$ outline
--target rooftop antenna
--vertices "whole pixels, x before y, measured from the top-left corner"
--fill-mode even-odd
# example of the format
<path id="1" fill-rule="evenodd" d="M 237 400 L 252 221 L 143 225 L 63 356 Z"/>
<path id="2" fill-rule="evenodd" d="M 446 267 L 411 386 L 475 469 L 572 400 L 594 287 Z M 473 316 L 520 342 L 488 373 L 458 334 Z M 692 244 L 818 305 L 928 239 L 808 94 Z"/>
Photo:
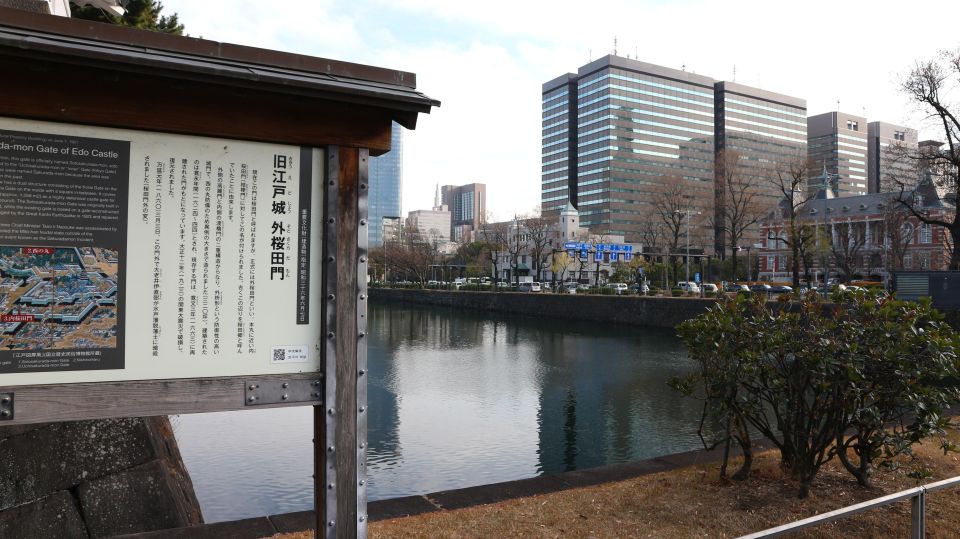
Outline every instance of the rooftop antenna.
<path id="1" fill-rule="evenodd" d="M 686 65 L 684 64 L 682 64 L 682 71 L 684 71 L 685 73 L 686 69 Z"/>
<path id="2" fill-rule="evenodd" d="M 638 47 L 639 46 L 635 45 L 635 54 L 634 58 L 637 59 L 639 59 L 638 51 Z"/>
<path id="3" fill-rule="evenodd" d="M 840 112 L 840 100 L 837 100 L 837 112 Z"/>
<path id="4" fill-rule="evenodd" d="M 734 63 L 733 68 L 733 82 L 737 81 L 736 80 L 736 66 Z"/>
<path id="5" fill-rule="evenodd" d="M 592 62 L 592 49 L 589 49 L 588 52 L 588 63 L 591 62 Z"/>
<path id="6" fill-rule="evenodd" d="M 617 54 L 617 38 L 615 35 L 613 42 L 614 40 L 614 48 L 613 53 L 615 57 Z"/>

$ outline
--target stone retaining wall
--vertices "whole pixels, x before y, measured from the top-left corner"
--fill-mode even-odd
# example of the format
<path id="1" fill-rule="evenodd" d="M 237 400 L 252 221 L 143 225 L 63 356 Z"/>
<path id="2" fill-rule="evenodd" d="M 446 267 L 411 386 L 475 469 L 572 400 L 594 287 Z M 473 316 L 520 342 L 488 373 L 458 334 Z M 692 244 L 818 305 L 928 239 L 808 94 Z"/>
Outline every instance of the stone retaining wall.
<path id="1" fill-rule="evenodd" d="M 170 424 L 166 417 L 155 417 L 56 423 L 8 427 L 0 426 L 0 538 L 78 538 L 101 537 L 202 524 L 201 512 L 189 477 L 182 462 Z"/>
<path id="2" fill-rule="evenodd" d="M 436 290 L 371 288 L 369 292 L 371 300 L 445 306 L 469 310 L 479 310 L 519 314 L 547 318 L 555 318 L 671 328 L 682 322 L 698 315 L 716 302 L 712 299 L 629 296 L 574 295 L 567 294 L 498 292 L 469 292 Z"/>

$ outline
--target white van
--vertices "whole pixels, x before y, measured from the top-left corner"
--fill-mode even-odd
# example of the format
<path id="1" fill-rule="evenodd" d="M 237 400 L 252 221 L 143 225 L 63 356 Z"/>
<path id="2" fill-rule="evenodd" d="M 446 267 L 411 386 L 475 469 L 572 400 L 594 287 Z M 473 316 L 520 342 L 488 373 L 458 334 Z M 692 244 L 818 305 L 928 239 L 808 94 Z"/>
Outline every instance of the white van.
<path id="1" fill-rule="evenodd" d="M 700 289 L 696 282 L 678 282 L 676 288 L 678 288 L 682 291 L 687 293 L 691 293 L 700 294 Z"/>
<path id="2" fill-rule="evenodd" d="M 628 290 L 627 284 L 623 283 L 608 283 L 605 287 L 609 289 L 614 289 L 616 294 L 619 295 L 626 294 Z"/>

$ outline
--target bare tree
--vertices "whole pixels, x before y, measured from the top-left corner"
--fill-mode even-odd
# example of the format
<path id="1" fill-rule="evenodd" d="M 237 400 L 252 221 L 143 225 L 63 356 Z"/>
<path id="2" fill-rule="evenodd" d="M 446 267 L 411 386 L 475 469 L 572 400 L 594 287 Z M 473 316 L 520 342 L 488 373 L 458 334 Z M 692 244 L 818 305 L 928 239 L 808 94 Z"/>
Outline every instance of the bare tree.
<path id="1" fill-rule="evenodd" d="M 644 254 L 659 253 L 663 245 L 665 237 L 666 226 L 658 215 L 648 213 L 641 218 L 639 233 L 643 247 Z"/>
<path id="2" fill-rule="evenodd" d="M 776 210 L 777 218 L 781 221 L 786 234 L 780 238 L 791 250 L 791 264 L 792 280 L 794 288 L 798 288 L 800 284 L 800 266 L 802 254 L 809 244 L 816 239 L 815 230 L 811 227 L 803 225 L 799 219 L 799 210 L 816 196 L 807 189 L 807 180 L 810 170 L 810 163 L 804 158 L 799 157 L 779 164 L 770 178 L 781 197 L 781 202 Z"/>
<path id="3" fill-rule="evenodd" d="M 535 270 L 535 280 L 541 282 L 541 272 L 548 259 L 550 252 L 550 232 L 555 220 L 545 217 L 537 210 L 535 215 L 524 220 L 532 261 L 531 267 Z"/>
<path id="4" fill-rule="evenodd" d="M 716 157 L 723 193 L 718 193 L 715 222 L 729 240 L 732 260 L 732 273 L 736 276 L 737 266 L 737 249 L 746 232 L 762 218 L 764 210 L 760 183 L 761 179 L 755 174 L 751 174 L 744 165 L 742 156 L 734 150 L 725 150 Z"/>
<path id="5" fill-rule="evenodd" d="M 852 279 L 859 268 L 862 257 L 861 252 L 866 242 L 864 223 L 848 222 L 834 224 L 836 236 L 831 243 L 831 256 L 848 281 Z"/>
<path id="6" fill-rule="evenodd" d="M 901 90 L 942 130 L 946 143 L 946 148 L 921 152 L 916 156 L 919 166 L 937 186 L 956 195 L 960 190 L 960 106 L 949 101 L 951 92 L 960 87 L 960 51 L 943 51 L 935 58 L 918 62 L 902 81 Z M 905 190 L 911 186 L 906 179 L 895 180 L 900 188 L 901 195 L 896 200 L 921 222 L 942 227 L 949 236 L 950 255 L 949 270 L 960 270 L 960 252 L 956 248 L 960 239 L 960 205 L 954 205 L 948 215 L 931 211 L 918 197 L 906 195 Z"/>
<path id="7" fill-rule="evenodd" d="M 678 248 L 685 224 L 685 212 L 692 209 L 691 198 L 686 194 L 689 190 L 680 176 L 665 176 L 653 192 L 652 202 L 655 214 L 659 217 L 664 226 L 665 237 L 671 254 L 678 252 Z M 671 256 L 671 262 L 675 258 Z"/>
<path id="8" fill-rule="evenodd" d="M 885 204 L 882 218 L 884 238 L 888 251 L 887 261 L 885 262 L 888 273 L 893 271 L 902 270 L 905 255 L 908 247 L 913 241 L 913 228 L 910 222 L 908 210 L 901 205 L 892 200 L 890 204 Z"/>
<path id="9" fill-rule="evenodd" d="M 485 250 L 493 267 L 494 279 L 499 279 L 500 271 L 500 259 L 505 251 L 506 253 L 509 236 L 509 223 L 505 222 L 493 222 L 488 217 L 480 226 L 480 234 L 485 245 Z"/>

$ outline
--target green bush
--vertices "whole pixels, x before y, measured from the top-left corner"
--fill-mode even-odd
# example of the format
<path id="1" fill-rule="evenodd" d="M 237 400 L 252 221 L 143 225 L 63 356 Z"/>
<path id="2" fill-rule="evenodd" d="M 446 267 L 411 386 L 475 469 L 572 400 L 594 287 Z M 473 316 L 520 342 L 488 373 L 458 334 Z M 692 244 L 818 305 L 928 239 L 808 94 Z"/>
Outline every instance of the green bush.
<path id="1" fill-rule="evenodd" d="M 683 295 L 683 291 L 681 289 L 677 288 L 673 288 L 672 290 L 671 288 L 671 293 L 672 297 L 679 297 Z"/>
<path id="2" fill-rule="evenodd" d="M 720 301 L 703 314 L 677 327 L 691 357 L 699 364 L 698 373 L 671 380 L 673 387 L 705 400 L 700 435 L 707 447 L 738 442 L 745 456 L 743 466 L 734 476 L 735 480 L 747 477 L 752 461 L 751 431 L 758 432 L 780 450 L 782 464 L 800 483 L 799 495 L 804 498 L 821 466 L 835 456 L 862 485 L 868 485 L 875 462 L 908 453 L 915 442 L 937 435 L 944 451 L 955 448 L 945 437 L 949 407 L 960 400 L 958 358 L 959 338 L 927 300 L 917 303 L 876 297 L 866 294 L 845 294 L 843 303 L 825 305 L 817 294 L 808 294 L 802 300 L 776 304 L 770 309 L 762 295 Z M 726 472 L 726 461 L 721 466 L 721 476 Z M 857 457 L 851 462 L 848 450 Z"/>
<path id="3" fill-rule="evenodd" d="M 717 295 L 717 293 L 713 291 L 705 291 L 704 293 L 704 297 L 709 298 L 715 298 Z"/>

